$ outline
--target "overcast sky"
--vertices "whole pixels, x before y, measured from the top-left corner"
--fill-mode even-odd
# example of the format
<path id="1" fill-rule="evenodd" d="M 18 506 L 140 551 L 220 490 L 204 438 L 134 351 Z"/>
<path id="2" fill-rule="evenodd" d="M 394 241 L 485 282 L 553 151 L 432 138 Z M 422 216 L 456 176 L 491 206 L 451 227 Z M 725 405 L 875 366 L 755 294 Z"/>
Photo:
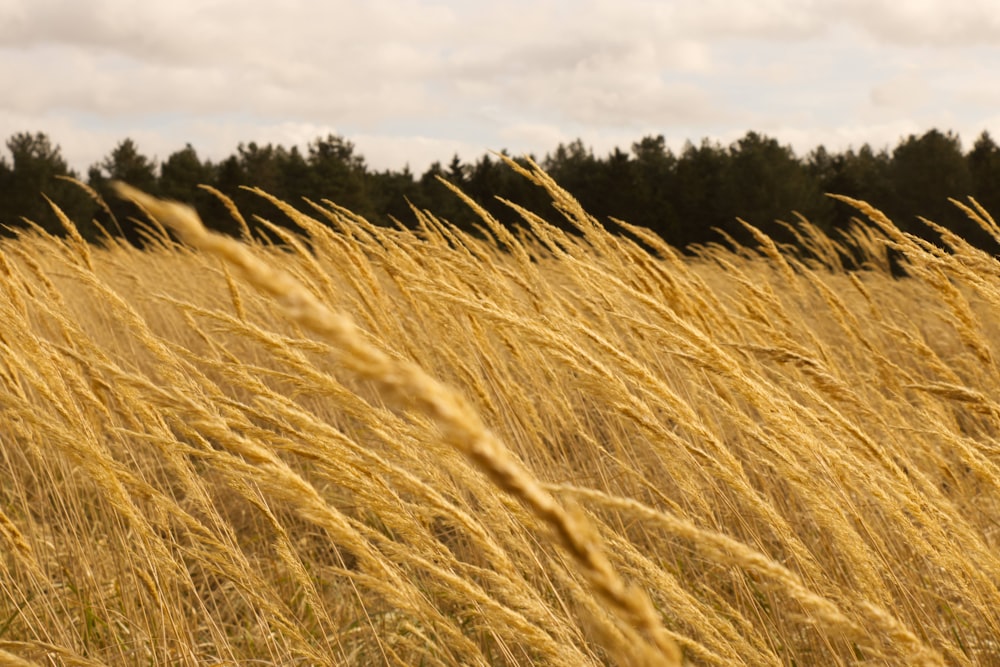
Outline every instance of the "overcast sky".
<path id="1" fill-rule="evenodd" d="M 601 154 L 650 134 L 663 134 L 674 149 L 707 136 L 727 144 L 754 128 L 804 152 L 821 143 L 838 150 L 868 142 L 892 149 L 901 137 L 935 127 L 959 132 L 967 149 L 984 128 L 1000 140 L 1000 0 L 444 0 L 288 0 L 270 2 L 263 0 L 0 0 L 0 139 L 19 131 L 44 131 L 59 145 L 71 166 L 83 172 L 125 137 L 133 137 L 145 154 L 162 160 L 189 141 L 204 158 L 223 159 L 241 140 L 303 145 L 320 134 L 337 133 L 352 141 L 371 167 L 425 169 L 432 160 L 448 161 L 455 152 L 469 161 L 492 149 L 543 154 L 578 136 Z"/>

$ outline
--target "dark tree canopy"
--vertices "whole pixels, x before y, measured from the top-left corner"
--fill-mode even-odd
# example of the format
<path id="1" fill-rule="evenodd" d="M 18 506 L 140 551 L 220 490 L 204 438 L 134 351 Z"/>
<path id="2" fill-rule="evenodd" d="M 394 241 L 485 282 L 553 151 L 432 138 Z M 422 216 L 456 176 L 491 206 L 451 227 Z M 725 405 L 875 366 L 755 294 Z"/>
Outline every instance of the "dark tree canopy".
<path id="1" fill-rule="evenodd" d="M 988 132 L 984 131 L 977 139 L 968 156 L 968 161 L 972 185 L 973 194 L 977 201 L 996 218 L 1000 218 L 1000 149 Z"/>
<path id="2" fill-rule="evenodd" d="M 964 216 L 947 201 L 949 197 L 965 197 L 973 193 L 972 176 L 957 135 L 932 130 L 919 137 L 911 134 L 894 150 L 890 167 L 890 180 L 893 185 L 889 201 L 885 206 L 898 226 L 905 230 L 922 234 L 923 228 L 916 216 L 922 216 L 943 224 L 966 226 L 963 223 Z"/>
<path id="3" fill-rule="evenodd" d="M 61 233 L 63 229 L 51 207 L 44 199 L 43 193 L 59 205 L 78 226 L 85 228 L 94 208 L 85 193 L 76 186 L 61 179 L 65 177 L 78 178 L 77 174 L 69 169 L 58 145 L 52 143 L 48 136 L 43 133 L 22 132 L 13 135 L 5 142 L 12 161 L 8 162 L 5 157 L 0 157 L 0 224 L 7 226 L 20 226 L 23 219 L 29 220 L 54 233 Z"/>
<path id="4" fill-rule="evenodd" d="M 117 145 L 108 156 L 90 168 L 88 175 L 91 186 L 98 186 L 110 180 L 118 180 L 127 182 L 139 188 L 149 191 L 157 191 L 157 166 L 155 162 L 141 153 L 136 143 L 131 138 L 126 138 Z"/>
<path id="5" fill-rule="evenodd" d="M 902 228 L 936 242 L 937 234 L 917 218 L 921 215 L 944 225 L 983 248 L 1000 249 L 995 242 L 946 200 L 972 195 L 990 211 L 1000 213 L 1000 147 L 985 130 L 966 154 L 956 133 L 935 130 L 902 138 L 894 149 L 864 145 L 833 153 L 820 145 L 802 157 L 772 137 L 753 131 L 727 146 L 706 139 L 698 143 L 687 142 L 679 154 L 672 153 L 663 134 L 642 137 L 625 150 L 618 148 L 599 156 L 580 139 L 559 145 L 538 162 L 597 219 L 615 229 L 612 217 L 649 228 L 678 247 L 721 240 L 717 229 L 747 243 L 752 238 L 736 220 L 739 216 L 784 243 L 795 240 L 777 220 L 792 221 L 797 211 L 828 232 L 847 225 L 856 212 L 823 194 L 838 193 L 865 200 L 884 210 Z M 378 224 L 415 224 L 411 207 L 427 210 L 473 234 L 486 233 L 480 217 L 440 182 L 440 178 L 456 185 L 504 225 L 525 225 L 516 207 L 521 206 L 565 229 L 574 230 L 543 192 L 489 153 L 468 162 L 455 153 L 447 163 L 436 162 L 419 175 L 409 169 L 373 171 L 347 138 L 331 134 L 312 140 L 304 149 L 252 142 L 238 145 L 233 154 L 216 163 L 202 159 L 190 143 L 159 163 L 143 154 L 133 139 L 124 139 L 88 170 L 88 184 L 106 195 L 108 180 L 121 179 L 153 193 L 192 202 L 212 226 L 231 234 L 240 230 L 216 197 L 197 186 L 204 183 L 233 198 L 251 225 L 259 230 L 266 219 L 280 225 L 292 225 L 269 201 L 242 188 L 251 185 L 312 213 L 304 198 L 317 203 L 326 200 L 350 209 Z M 62 228 L 41 194 L 52 196 L 91 239 L 97 236 L 91 218 L 112 231 L 116 226 L 80 189 L 58 177 L 74 176 L 57 147 L 44 133 L 18 133 L 6 140 L 7 154 L 0 154 L 0 223 L 17 227 L 25 217 L 58 234 Z M 117 221 L 127 221 L 138 212 L 109 197 Z M 129 224 L 123 224 L 125 235 L 138 242 L 138 236 Z"/>
<path id="6" fill-rule="evenodd" d="M 196 192 L 198 184 L 210 184 L 216 180 L 216 170 L 212 163 L 200 159 L 194 147 L 189 142 L 184 148 L 171 154 L 161 165 L 159 181 L 159 191 L 163 196 L 178 199 L 183 199 L 189 197 Z"/>
<path id="7" fill-rule="evenodd" d="M 157 163 L 141 153 L 135 141 L 130 138 L 126 138 L 117 144 L 110 154 L 88 169 L 88 184 L 97 191 L 105 191 L 110 181 L 122 181 L 154 194 L 160 194 Z M 128 241 L 138 245 L 142 245 L 142 234 L 140 230 L 146 223 L 136 223 L 135 212 L 128 204 L 112 197 L 106 200 L 114 217 L 108 216 L 105 211 L 99 211 L 97 215 L 98 222 L 103 228 L 123 234 Z"/>
<path id="8" fill-rule="evenodd" d="M 780 145 L 777 140 L 751 132 L 731 146 L 719 196 L 726 204 L 724 229 L 738 238 L 744 238 L 742 226 L 736 227 L 729 219 L 738 216 L 757 227 L 769 225 L 776 219 L 791 219 L 791 211 L 797 211 L 825 226 L 828 203 L 821 193 L 818 183 L 810 175 L 805 165 L 797 159 L 790 147 Z"/>

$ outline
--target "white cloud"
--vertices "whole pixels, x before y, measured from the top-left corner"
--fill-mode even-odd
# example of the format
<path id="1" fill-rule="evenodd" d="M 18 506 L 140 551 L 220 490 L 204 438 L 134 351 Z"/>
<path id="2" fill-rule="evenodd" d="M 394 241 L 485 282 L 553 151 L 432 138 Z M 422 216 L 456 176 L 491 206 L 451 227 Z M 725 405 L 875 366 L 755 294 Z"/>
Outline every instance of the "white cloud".
<path id="1" fill-rule="evenodd" d="M 842 0 L 830 3 L 831 17 L 843 20 L 863 30 L 880 42 L 905 46 L 965 47 L 976 44 L 995 46 L 1000 38 L 1000 11 L 995 0 L 963 0 L 959 2 L 948 2 L 937 0 Z"/>
<path id="2" fill-rule="evenodd" d="M 370 134 L 358 134 L 353 139 L 358 153 L 364 156 L 369 167 L 379 171 L 387 169 L 397 170 L 407 166 L 418 176 L 436 161 L 445 164 L 457 153 L 466 163 L 477 159 L 496 147 L 480 143 L 461 140 L 445 139 L 423 136 L 398 136 Z"/>
<path id="3" fill-rule="evenodd" d="M 926 79 L 914 73 L 904 73 L 880 84 L 873 88 L 871 92 L 871 100 L 876 106 L 893 110 L 904 109 L 910 109 L 921 106 L 930 98 L 931 91 Z"/>
<path id="4" fill-rule="evenodd" d="M 87 167 L 127 135 L 161 159 L 188 141 L 213 158 L 231 153 L 239 141 L 299 143 L 334 130 L 353 140 L 372 165 L 422 167 L 433 159 L 448 160 L 454 151 L 472 160 L 489 148 L 543 153 L 578 136 L 601 151 L 612 139 L 624 148 L 644 134 L 664 133 L 673 146 L 709 135 L 728 141 L 751 129 L 781 128 L 792 136 L 814 136 L 817 143 L 847 135 L 840 128 L 869 128 L 872 136 L 904 125 L 918 129 L 949 121 L 957 129 L 994 123 L 1000 86 L 1000 14 L 993 1 L 782 0 L 736 3 L 725 0 L 519 0 L 501 3 L 467 0 L 355 0 L 266 2 L 262 0 L 177 0 L 136 3 L 125 0 L 0 0 L 0 90 L 17 92 L 0 97 L 0 136 L 27 129 L 50 132 L 76 167 Z"/>
<path id="5" fill-rule="evenodd" d="M 673 18 L 685 33 L 700 35 L 706 38 L 735 37 L 767 40 L 796 41 L 812 37 L 823 32 L 827 27 L 828 20 L 823 8 L 824 3 L 812 0 L 757 0 L 753 2 L 732 2 L 728 0 L 682 0 L 667 4 L 675 7 Z"/>
<path id="6" fill-rule="evenodd" d="M 567 133 L 563 128 L 556 124 L 547 123 L 521 122 L 509 125 L 501 129 L 499 134 L 505 141 L 503 148 L 508 148 L 512 150 L 521 152 L 526 150 L 522 147 L 541 147 L 553 148 L 562 143 L 568 143 L 575 138 Z"/>

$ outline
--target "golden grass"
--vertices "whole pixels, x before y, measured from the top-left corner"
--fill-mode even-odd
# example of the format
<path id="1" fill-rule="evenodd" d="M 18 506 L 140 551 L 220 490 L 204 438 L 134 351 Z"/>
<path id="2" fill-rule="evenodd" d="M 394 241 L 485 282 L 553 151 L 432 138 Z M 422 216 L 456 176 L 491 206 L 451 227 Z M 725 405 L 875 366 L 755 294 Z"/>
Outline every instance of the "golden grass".
<path id="1" fill-rule="evenodd" d="M 754 228 L 761 250 L 708 248 L 687 260 L 646 231 L 623 224 L 629 236 L 611 235 L 543 172 L 510 164 L 550 193 L 554 205 L 580 232 L 570 236 L 520 208 L 528 233 L 514 235 L 481 210 L 483 237 L 471 237 L 424 211 L 414 211 L 419 231 L 380 228 L 328 202 L 274 205 L 305 232 L 297 236 L 271 225 L 283 248 L 255 241 L 245 220 L 240 242 L 205 231 L 193 210 L 122 187 L 147 213 L 152 249 L 89 248 L 66 219 L 66 240 L 36 232 L 0 245 L 0 612 L 0 660 L 12 664 L 296 664 L 559 665 L 1000 664 L 1000 445 L 1000 383 L 994 346 L 1000 335 L 1000 263 L 951 236 L 947 253 L 902 233 L 867 203 L 851 202 L 869 219 L 841 241 L 829 239 L 803 220 L 793 228 L 813 259 L 791 257 Z M 910 278 L 891 278 L 886 247 L 905 255 Z M 840 260 L 850 248 L 869 269 L 849 274 Z M 997 226 L 974 202 L 962 209 L 989 231 Z"/>

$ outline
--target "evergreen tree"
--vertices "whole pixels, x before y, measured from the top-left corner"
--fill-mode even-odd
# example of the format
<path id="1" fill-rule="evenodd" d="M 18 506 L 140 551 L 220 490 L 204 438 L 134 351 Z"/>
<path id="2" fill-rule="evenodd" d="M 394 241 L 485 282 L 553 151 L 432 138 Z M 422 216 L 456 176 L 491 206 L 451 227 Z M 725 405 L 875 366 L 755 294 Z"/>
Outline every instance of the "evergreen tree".
<path id="1" fill-rule="evenodd" d="M 373 206 L 379 217 L 384 217 L 387 221 L 394 219 L 406 226 L 413 226 L 414 216 L 410 208 L 411 203 L 419 208 L 427 208 L 429 204 L 408 165 L 400 173 L 391 170 L 369 173 L 370 182 L 369 193 Z"/>
<path id="2" fill-rule="evenodd" d="M 231 168 L 226 174 L 232 181 L 224 184 L 235 190 L 241 186 L 257 187 L 278 198 L 284 199 L 299 195 L 285 190 L 286 178 L 283 173 L 282 168 L 287 160 L 288 151 L 284 147 L 271 144 L 261 146 L 254 141 L 247 144 L 238 144 L 235 164 L 230 164 Z M 236 192 L 230 192 L 231 197 Z"/>
<path id="3" fill-rule="evenodd" d="M 23 226 L 22 217 L 31 220 L 50 232 L 61 234 L 63 229 L 51 208 L 42 195 L 46 195 L 55 203 L 76 223 L 83 233 L 92 236 L 92 230 L 87 223 L 95 208 L 85 194 L 77 187 L 58 178 L 66 176 L 76 178 L 77 174 L 69 169 L 58 145 L 53 144 L 46 134 L 22 132 L 13 135 L 5 142 L 11 157 L 11 163 L 7 163 L 6 159 L 0 159 L 0 225 L 18 227 Z"/>
<path id="4" fill-rule="evenodd" d="M 164 197 L 185 201 L 194 200 L 201 191 L 197 186 L 201 184 L 214 184 L 216 179 L 215 169 L 211 162 L 201 160 L 193 146 L 189 142 L 184 149 L 174 152 L 161 164 L 158 189 Z"/>
<path id="5" fill-rule="evenodd" d="M 642 193 L 636 191 L 637 179 L 636 165 L 628 152 L 616 147 L 606 158 L 597 162 L 596 186 L 594 191 L 590 193 L 594 198 L 597 208 L 590 212 L 603 224 L 611 217 L 634 223 L 648 214 L 650 202 L 645 200 Z"/>
<path id="6" fill-rule="evenodd" d="M 884 207 L 889 204 L 892 194 L 890 175 L 891 158 L 886 150 L 876 151 L 868 144 L 864 144 L 855 152 L 853 148 L 843 153 L 831 155 L 821 146 L 811 153 L 808 159 L 808 168 L 818 180 L 820 189 L 825 193 L 838 194 L 865 201 L 877 207 Z M 846 204 L 835 202 L 832 207 L 831 217 L 833 226 L 846 227 L 851 218 L 856 215 L 856 210 Z"/>
<path id="7" fill-rule="evenodd" d="M 937 236 L 917 220 L 917 216 L 922 216 L 953 229 L 964 236 L 981 241 L 982 236 L 965 216 L 947 201 L 949 197 L 963 199 L 973 192 L 973 180 L 969 165 L 962 152 L 959 137 L 955 134 L 932 130 L 919 137 L 911 135 L 893 150 L 890 172 L 892 189 L 892 196 L 888 204 L 894 217 L 894 222 L 904 230 L 911 231 L 934 241 Z"/>
<path id="8" fill-rule="evenodd" d="M 293 204 L 306 193 L 304 189 L 305 181 L 295 182 L 306 174 L 304 158 L 296 148 L 289 150 L 282 146 L 271 144 L 261 145 L 255 142 L 237 144 L 236 154 L 228 157 L 216 166 L 216 187 L 234 201 L 250 228 L 272 239 L 271 234 L 261 231 L 256 218 L 270 221 L 281 226 L 291 226 L 291 222 L 270 203 L 256 194 L 246 191 L 243 187 L 256 187 L 273 196 Z M 238 235 L 237 224 L 227 213 L 223 217 L 221 213 L 213 222 L 221 229 L 233 235 Z"/>
<path id="9" fill-rule="evenodd" d="M 731 225 L 732 218 L 720 198 L 720 191 L 729 166 L 730 157 L 728 152 L 718 144 L 705 139 L 698 147 L 687 141 L 676 166 L 675 187 L 674 197 L 679 223 L 678 235 L 674 238 L 666 238 L 669 243 L 682 247 L 691 243 L 701 243 L 720 240 L 712 228 Z"/>
<path id="10" fill-rule="evenodd" d="M 306 160 L 309 168 L 309 179 L 305 184 L 306 195 L 316 199 L 329 199 L 334 203 L 347 208 L 367 218 L 372 218 L 375 212 L 368 190 L 367 168 L 363 157 L 355 153 L 354 144 L 340 136 L 331 134 L 324 138 L 318 138 L 309 144 Z"/>
<path id="11" fill-rule="evenodd" d="M 475 218 L 466 205 L 448 189 L 440 183 L 438 179 L 450 180 L 447 172 L 439 161 L 434 161 L 421 176 L 418 185 L 421 196 L 421 207 L 426 208 L 437 218 L 447 221 L 466 231 L 472 231 Z"/>
<path id="12" fill-rule="evenodd" d="M 1000 149 L 988 132 L 984 131 L 976 141 L 972 149 L 967 156 L 968 165 L 972 180 L 972 194 L 976 199 L 996 220 L 1000 220 Z"/>
<path id="13" fill-rule="evenodd" d="M 125 182 L 132 186 L 154 194 L 158 194 L 157 184 L 156 163 L 141 153 L 136 143 L 131 138 L 126 138 L 117 145 L 108 156 L 90 168 L 88 172 L 88 181 L 91 186 L 97 188 L 103 186 L 109 181 L 115 180 Z"/>
<path id="14" fill-rule="evenodd" d="M 145 216 L 140 216 L 133 205 L 113 195 L 108 189 L 108 184 L 112 181 L 120 181 L 155 195 L 159 194 L 157 173 L 157 167 L 155 161 L 142 154 L 133 139 L 127 138 L 117 144 L 110 154 L 88 169 L 88 184 L 103 195 L 114 217 L 110 219 L 104 210 L 98 211 L 97 218 L 101 225 L 110 232 L 122 234 L 127 241 L 135 246 L 142 247 L 145 243 L 143 233 L 139 230 L 147 224 Z"/>
<path id="15" fill-rule="evenodd" d="M 464 165 L 456 152 L 453 157 L 448 166 L 446 177 L 453 184 L 461 188 L 466 185 L 470 169 L 468 165 Z"/>
<path id="16" fill-rule="evenodd" d="M 575 197 L 586 211 L 600 220 L 606 218 L 610 213 L 608 204 L 610 189 L 608 182 L 609 172 L 595 155 L 590 147 L 585 146 L 580 138 L 568 144 L 560 144 L 553 153 L 547 156 L 541 166 L 554 178 L 557 183 Z M 571 231 L 577 230 L 574 225 L 560 216 L 553 219 L 555 225 Z"/>
<path id="17" fill-rule="evenodd" d="M 631 181 L 629 187 L 632 210 L 625 221 L 651 229 L 667 240 L 678 238 L 682 232 L 676 208 L 674 195 L 678 188 L 676 171 L 678 160 L 666 145 L 665 137 L 661 134 L 656 136 L 647 136 L 632 145 L 633 160 Z"/>
<path id="18" fill-rule="evenodd" d="M 202 161 L 193 146 L 189 142 L 184 148 L 173 153 L 161 164 L 158 189 L 162 196 L 184 202 L 194 206 L 208 227 L 235 236 L 240 234 L 239 226 L 217 197 L 198 186 L 205 185 L 217 187 L 219 178 L 219 168 L 210 161 Z"/>
<path id="19" fill-rule="evenodd" d="M 779 240 L 786 236 L 783 229 L 774 224 L 775 220 L 791 220 L 793 209 L 822 226 L 827 226 L 829 204 L 821 194 L 818 182 L 788 146 L 782 146 L 777 140 L 751 131 L 731 146 L 729 159 L 719 194 L 729 216 L 734 219 L 738 216 Z M 721 226 L 738 239 L 750 240 L 741 226 L 731 220 L 725 220 Z"/>

